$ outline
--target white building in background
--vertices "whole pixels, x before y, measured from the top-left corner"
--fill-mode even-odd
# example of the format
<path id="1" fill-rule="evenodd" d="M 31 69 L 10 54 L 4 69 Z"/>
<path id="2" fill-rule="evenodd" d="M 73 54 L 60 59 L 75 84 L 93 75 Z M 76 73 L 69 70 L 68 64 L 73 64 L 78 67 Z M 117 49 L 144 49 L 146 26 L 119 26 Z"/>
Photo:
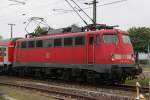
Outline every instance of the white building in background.
<path id="1" fill-rule="evenodd" d="M 146 60 L 150 59 L 150 57 L 148 53 L 139 53 L 138 58 L 140 60 Z"/>
<path id="2" fill-rule="evenodd" d="M 140 61 L 145 60 L 149 61 L 148 62 L 146 62 L 150 64 L 150 53 L 139 53 L 138 58 Z"/>

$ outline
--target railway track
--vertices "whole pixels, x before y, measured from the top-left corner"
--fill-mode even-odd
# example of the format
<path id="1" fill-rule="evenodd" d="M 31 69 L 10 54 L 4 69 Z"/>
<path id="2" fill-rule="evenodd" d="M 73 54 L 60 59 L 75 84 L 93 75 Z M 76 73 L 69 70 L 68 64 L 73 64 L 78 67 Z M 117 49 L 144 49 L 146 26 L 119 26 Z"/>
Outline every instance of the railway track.
<path id="1" fill-rule="evenodd" d="M 130 85 L 118 85 L 116 86 L 115 87 L 115 88 L 120 89 L 127 91 L 131 91 L 136 92 L 137 90 L 136 91 L 136 86 Z M 149 88 L 147 87 L 139 87 L 141 93 L 148 93 L 149 92 Z"/>
<path id="2" fill-rule="evenodd" d="M 74 98 L 76 98 L 80 100 L 99 100 L 99 99 L 94 97 L 88 96 L 86 96 L 82 94 L 76 93 L 72 93 L 74 91 L 73 90 L 69 90 L 70 91 L 72 91 L 72 92 L 66 92 L 69 91 L 66 89 L 62 88 L 64 89 L 57 87 L 51 87 L 51 89 L 43 87 L 39 86 L 41 87 L 31 85 L 27 85 L 29 86 L 22 84 L 23 85 L 19 84 L 11 83 L 0 82 L 1 85 L 10 86 L 22 88 L 30 90 L 34 90 L 46 93 L 49 93 L 54 96 L 52 97 L 59 100 L 70 100 Z"/>
<path id="3" fill-rule="evenodd" d="M 60 100 L 69 100 L 73 99 L 78 100 L 117 100 L 115 99 L 120 100 L 120 99 L 117 98 L 121 98 L 121 100 L 130 100 L 134 100 L 133 97 L 127 96 L 123 96 L 115 95 L 115 92 L 114 94 L 106 93 L 101 92 L 96 89 L 94 91 L 94 89 L 86 89 L 68 86 L 67 84 L 66 86 L 51 84 L 47 84 L 39 82 L 30 82 L 27 80 L 23 81 L 19 79 L 9 79 L 9 77 L 6 78 L 8 79 L 1 79 L 0 84 L 1 85 L 3 85 L 17 87 L 25 89 L 39 91 L 45 93 L 51 94 L 53 97 L 54 98 Z M 110 89 L 114 90 L 123 91 L 128 91 L 136 92 L 136 87 L 134 86 L 123 85 L 120 85 L 116 86 L 101 86 L 95 87 L 96 88 Z M 145 94 L 146 93 L 148 92 L 148 88 L 142 88 Z M 92 87 L 92 86 L 88 86 L 90 87 L 92 88 Z M 105 99 L 106 98 L 108 99 Z"/>

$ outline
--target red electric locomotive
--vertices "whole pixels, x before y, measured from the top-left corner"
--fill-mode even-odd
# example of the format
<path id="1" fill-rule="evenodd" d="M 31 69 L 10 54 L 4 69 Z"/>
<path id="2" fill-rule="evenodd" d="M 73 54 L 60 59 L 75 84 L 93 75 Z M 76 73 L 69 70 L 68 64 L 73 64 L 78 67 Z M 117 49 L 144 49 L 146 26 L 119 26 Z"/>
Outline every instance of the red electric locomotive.
<path id="1" fill-rule="evenodd" d="M 83 79 L 87 81 L 99 81 L 103 82 L 122 83 L 128 78 L 134 78 L 142 71 L 137 67 L 135 66 L 134 53 L 133 48 L 128 35 L 126 32 L 116 29 L 99 29 L 101 30 L 93 31 L 76 32 L 72 33 L 70 32 L 58 34 L 54 34 L 43 36 L 29 38 L 21 39 L 17 40 L 14 55 L 13 69 L 14 68 L 22 73 L 26 72 L 27 73 L 46 76 L 58 78 L 62 78 L 67 80 L 70 79 Z"/>

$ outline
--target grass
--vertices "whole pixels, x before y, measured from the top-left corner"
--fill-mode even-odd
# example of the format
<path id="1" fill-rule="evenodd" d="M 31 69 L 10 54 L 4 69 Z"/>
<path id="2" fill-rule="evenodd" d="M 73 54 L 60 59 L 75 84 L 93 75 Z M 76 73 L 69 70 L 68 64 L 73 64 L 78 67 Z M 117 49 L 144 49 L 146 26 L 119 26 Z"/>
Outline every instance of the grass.
<path id="1" fill-rule="evenodd" d="M 5 99 L 1 96 L 0 95 L 0 100 L 4 100 Z"/>
<path id="2" fill-rule="evenodd" d="M 141 86 L 149 87 L 147 86 L 149 86 L 150 76 L 150 64 L 146 64 L 148 65 L 139 65 L 142 66 L 144 74 L 145 74 L 145 79 L 138 78 L 138 79 L 131 80 L 127 80 L 126 83 L 126 84 L 131 85 L 135 85 L 137 81 L 138 82 L 142 85 Z"/>
<path id="3" fill-rule="evenodd" d="M 132 80 L 127 80 L 125 84 L 132 85 L 136 85 L 136 82 L 139 82 L 141 86 L 148 87 L 149 85 L 149 83 L 150 79 L 143 79 L 141 80 L 136 79 Z"/>

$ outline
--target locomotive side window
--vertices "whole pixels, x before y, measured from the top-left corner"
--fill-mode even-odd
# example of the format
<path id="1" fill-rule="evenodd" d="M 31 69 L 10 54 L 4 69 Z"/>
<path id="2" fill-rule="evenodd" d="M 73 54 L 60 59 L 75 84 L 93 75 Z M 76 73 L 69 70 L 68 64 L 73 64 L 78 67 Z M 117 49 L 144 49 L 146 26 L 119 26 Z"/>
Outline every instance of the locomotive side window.
<path id="1" fill-rule="evenodd" d="M 53 41 L 54 40 L 50 39 L 48 41 L 48 47 L 52 47 L 53 45 Z"/>
<path id="2" fill-rule="evenodd" d="M 103 34 L 104 43 L 117 43 L 118 42 L 118 38 L 117 35 L 113 34 L 105 34 L 104 36 Z"/>
<path id="3" fill-rule="evenodd" d="M 72 46 L 73 42 L 73 38 L 64 38 L 64 46 Z"/>
<path id="4" fill-rule="evenodd" d="M 36 47 L 43 47 L 43 40 L 37 40 L 36 43 Z"/>
<path id="5" fill-rule="evenodd" d="M 27 48 L 27 42 L 25 41 L 24 40 L 21 44 L 21 48 Z"/>
<path id="6" fill-rule="evenodd" d="M 130 43 L 131 43 L 130 37 L 127 35 L 123 35 L 123 41 L 125 44 Z"/>
<path id="7" fill-rule="evenodd" d="M 29 49 L 30 48 L 34 48 L 35 46 L 35 41 L 29 41 L 28 44 Z"/>
<path id="8" fill-rule="evenodd" d="M 54 39 L 54 47 L 58 47 L 62 46 L 62 39 L 60 38 L 56 39 Z"/>
<path id="9" fill-rule="evenodd" d="M 79 36 L 81 37 L 75 37 L 75 45 L 84 45 L 85 43 L 85 37 L 83 36 Z"/>
<path id="10" fill-rule="evenodd" d="M 46 45 L 43 47 L 52 47 L 53 45 L 53 39 L 47 39 L 48 40 L 45 40 L 44 44 Z"/>

